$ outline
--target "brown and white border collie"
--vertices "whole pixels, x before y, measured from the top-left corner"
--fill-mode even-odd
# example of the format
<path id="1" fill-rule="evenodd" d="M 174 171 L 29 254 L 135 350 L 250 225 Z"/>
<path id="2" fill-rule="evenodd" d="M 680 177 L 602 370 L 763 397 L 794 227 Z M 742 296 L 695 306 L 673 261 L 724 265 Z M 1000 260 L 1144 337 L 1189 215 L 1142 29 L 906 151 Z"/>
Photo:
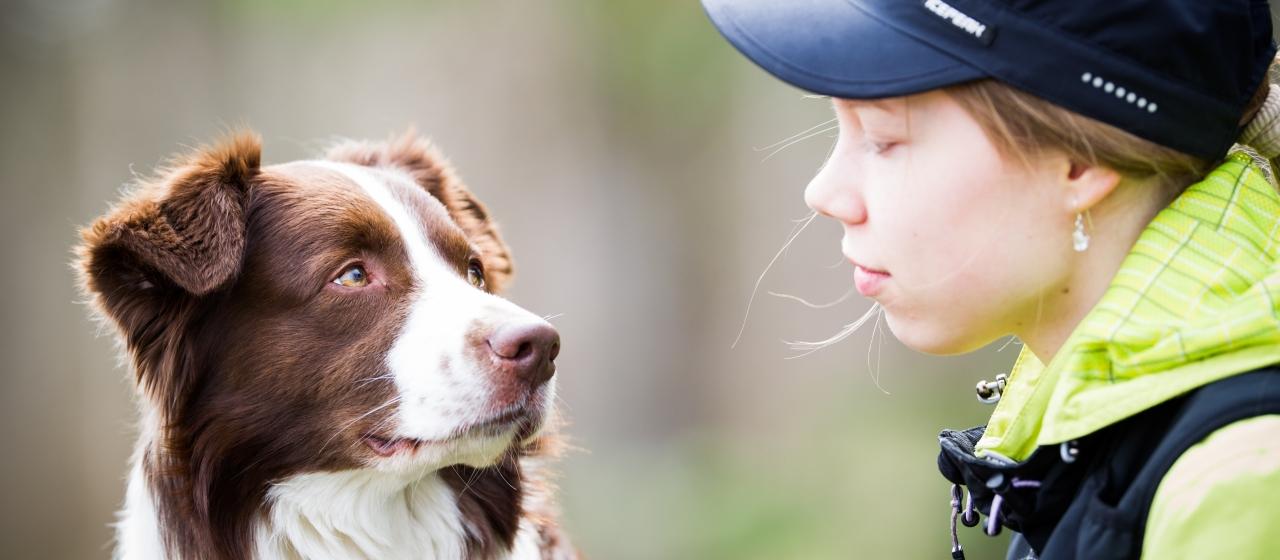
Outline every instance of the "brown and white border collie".
<path id="1" fill-rule="evenodd" d="M 485 210 L 429 144 L 411 133 L 385 143 L 348 142 L 332 149 L 324 159 L 261 166 L 259 137 L 244 131 L 213 147 L 194 150 L 140 186 L 84 231 L 77 258 L 84 288 L 98 313 L 117 329 L 135 375 L 143 421 L 117 529 L 117 558 L 508 558 L 513 560 L 574 558 L 577 554 L 558 530 L 551 490 L 539 463 L 554 454 L 553 406 L 559 335 L 545 320 L 495 295 L 512 274 L 509 252 Z"/>

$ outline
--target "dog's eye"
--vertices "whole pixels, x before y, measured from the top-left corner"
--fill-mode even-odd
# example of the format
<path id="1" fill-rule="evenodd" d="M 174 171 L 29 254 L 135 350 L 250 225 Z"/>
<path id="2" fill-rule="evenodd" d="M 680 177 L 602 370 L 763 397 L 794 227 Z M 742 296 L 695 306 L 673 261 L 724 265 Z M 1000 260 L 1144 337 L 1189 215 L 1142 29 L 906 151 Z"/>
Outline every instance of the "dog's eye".
<path id="1" fill-rule="evenodd" d="M 368 274 L 362 265 L 353 265 L 345 269 L 337 278 L 331 282 L 346 287 L 355 288 L 366 287 L 369 283 Z"/>
<path id="2" fill-rule="evenodd" d="M 473 259 L 470 263 L 468 269 L 468 281 L 474 286 L 479 289 L 485 289 L 485 278 L 482 263 L 477 259 Z"/>

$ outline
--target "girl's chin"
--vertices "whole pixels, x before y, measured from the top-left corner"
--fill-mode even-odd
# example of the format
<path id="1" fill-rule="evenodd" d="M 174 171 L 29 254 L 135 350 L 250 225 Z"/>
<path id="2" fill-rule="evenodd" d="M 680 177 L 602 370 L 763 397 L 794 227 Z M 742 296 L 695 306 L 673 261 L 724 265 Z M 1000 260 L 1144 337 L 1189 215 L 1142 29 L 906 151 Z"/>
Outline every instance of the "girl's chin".
<path id="1" fill-rule="evenodd" d="M 936 321 L 930 321 L 928 317 L 916 319 L 904 319 L 886 308 L 885 313 L 885 322 L 888 328 L 901 343 L 913 350 L 932 355 L 952 355 L 969 353 L 985 346 L 987 342 L 958 337 L 957 335 L 972 331 L 967 329 L 944 325 Z"/>

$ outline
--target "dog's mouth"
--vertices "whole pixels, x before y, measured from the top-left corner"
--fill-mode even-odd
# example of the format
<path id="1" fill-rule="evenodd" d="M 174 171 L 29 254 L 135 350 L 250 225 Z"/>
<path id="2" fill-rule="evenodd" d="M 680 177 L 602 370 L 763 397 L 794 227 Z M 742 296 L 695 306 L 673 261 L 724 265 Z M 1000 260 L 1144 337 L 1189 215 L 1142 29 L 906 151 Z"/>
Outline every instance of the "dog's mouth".
<path id="1" fill-rule="evenodd" d="M 525 406 L 516 406 L 505 410 L 488 418 L 461 426 L 447 437 L 436 439 L 419 439 L 369 433 L 362 437 L 363 443 L 372 451 L 380 457 L 389 457 L 403 453 L 412 454 L 424 446 L 449 444 L 464 439 L 476 437 L 495 437 L 515 428 L 519 429 L 535 421 L 536 413 Z"/>
<path id="2" fill-rule="evenodd" d="M 401 453 L 412 453 L 428 442 L 423 440 L 408 438 L 390 438 L 368 434 L 362 437 L 364 444 L 368 447 L 376 454 L 382 457 L 389 457 Z"/>

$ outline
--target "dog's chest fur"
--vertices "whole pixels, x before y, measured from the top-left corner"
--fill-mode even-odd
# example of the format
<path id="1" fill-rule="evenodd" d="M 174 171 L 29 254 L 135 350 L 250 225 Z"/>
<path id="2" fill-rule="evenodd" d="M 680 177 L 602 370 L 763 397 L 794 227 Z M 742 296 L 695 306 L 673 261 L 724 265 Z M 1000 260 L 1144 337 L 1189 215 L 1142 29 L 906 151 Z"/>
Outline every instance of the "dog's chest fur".
<path id="1" fill-rule="evenodd" d="M 449 484 L 433 472 L 413 477 L 380 477 L 354 471 L 350 472 L 298 475 L 271 488 L 269 513 L 256 523 L 255 557 L 266 559 L 323 558 L 366 559 L 453 559 L 466 557 L 466 536 L 469 529 L 458 508 L 458 500 Z M 117 526 L 117 558 L 165 558 L 153 500 L 146 488 L 142 466 L 138 464 L 130 473 L 125 506 Z M 513 548 L 501 558 L 508 560 L 541 560 L 538 529 L 527 521 L 521 523 Z"/>

